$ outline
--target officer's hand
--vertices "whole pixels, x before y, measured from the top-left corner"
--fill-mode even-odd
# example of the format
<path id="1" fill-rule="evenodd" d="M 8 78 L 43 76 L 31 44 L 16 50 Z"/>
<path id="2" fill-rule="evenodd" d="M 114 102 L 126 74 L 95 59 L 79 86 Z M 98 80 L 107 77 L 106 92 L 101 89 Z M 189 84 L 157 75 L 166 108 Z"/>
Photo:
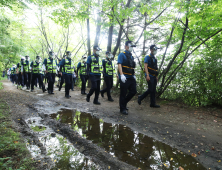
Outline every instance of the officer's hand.
<path id="1" fill-rule="evenodd" d="M 118 74 L 116 75 L 117 79 L 119 78 Z"/>
<path id="2" fill-rule="evenodd" d="M 157 83 L 158 81 L 158 77 L 156 77 Z"/>
<path id="3" fill-rule="evenodd" d="M 21 75 L 23 75 L 23 72 L 21 72 Z"/>
<path id="4" fill-rule="evenodd" d="M 60 74 L 62 77 L 62 72 Z"/>
<path id="5" fill-rule="evenodd" d="M 126 77 L 124 76 L 126 75 L 121 75 L 121 80 L 124 84 L 127 80 Z"/>
<path id="6" fill-rule="evenodd" d="M 34 68 L 29 69 L 32 71 L 33 69 Z"/>
<path id="7" fill-rule="evenodd" d="M 148 74 L 146 77 L 147 82 L 148 81 L 150 81 L 150 78 Z"/>
<path id="8" fill-rule="evenodd" d="M 48 73 L 47 69 L 45 72 L 46 73 Z"/>

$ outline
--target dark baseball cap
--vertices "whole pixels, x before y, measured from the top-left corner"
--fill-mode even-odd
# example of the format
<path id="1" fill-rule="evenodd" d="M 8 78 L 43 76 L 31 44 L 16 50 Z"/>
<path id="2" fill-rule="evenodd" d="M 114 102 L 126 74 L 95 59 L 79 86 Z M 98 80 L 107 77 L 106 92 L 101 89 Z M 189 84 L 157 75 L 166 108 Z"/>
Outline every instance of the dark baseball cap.
<path id="1" fill-rule="evenodd" d="M 150 51 L 152 49 L 158 50 L 156 49 L 160 49 L 155 45 L 151 45 L 150 47 Z"/>
<path id="2" fill-rule="evenodd" d="M 133 44 L 132 41 L 126 41 L 125 44 L 127 47 L 130 43 L 131 45 L 131 47 L 135 47 L 137 46 Z"/>
<path id="3" fill-rule="evenodd" d="M 93 46 L 93 50 L 94 48 L 95 50 L 99 51 L 102 50 L 98 47 L 100 46 Z"/>

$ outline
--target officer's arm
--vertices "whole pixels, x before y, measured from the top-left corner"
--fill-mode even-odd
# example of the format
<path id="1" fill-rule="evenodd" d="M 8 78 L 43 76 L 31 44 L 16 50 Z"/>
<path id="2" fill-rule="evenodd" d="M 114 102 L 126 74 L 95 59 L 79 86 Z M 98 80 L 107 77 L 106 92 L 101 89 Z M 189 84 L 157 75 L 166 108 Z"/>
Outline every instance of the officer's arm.
<path id="1" fill-rule="evenodd" d="M 121 76 L 122 74 L 123 76 L 122 68 L 122 64 L 118 64 L 118 70 Z"/>
<path id="2" fill-rule="evenodd" d="M 21 67 L 21 74 L 23 74 L 23 64 Z"/>
<path id="3" fill-rule="evenodd" d="M 148 77 L 149 77 L 148 68 L 148 63 L 144 63 L 145 72 Z"/>

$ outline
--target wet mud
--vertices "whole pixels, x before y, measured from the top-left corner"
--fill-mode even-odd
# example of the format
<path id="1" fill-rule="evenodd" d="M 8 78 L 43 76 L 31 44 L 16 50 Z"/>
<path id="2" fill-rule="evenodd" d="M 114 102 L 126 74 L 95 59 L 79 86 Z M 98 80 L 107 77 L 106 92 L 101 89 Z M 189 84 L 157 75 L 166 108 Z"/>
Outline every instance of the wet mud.
<path id="1" fill-rule="evenodd" d="M 172 169 L 177 169 L 181 166 L 188 170 L 196 169 L 194 170 L 202 170 L 206 169 L 191 156 L 183 153 L 182 152 L 172 148 L 170 146 L 156 140 L 131 129 L 129 127 L 119 124 L 107 123 L 100 119 L 95 117 L 88 113 L 82 113 L 78 111 L 67 109 L 63 109 L 56 114 L 51 114 L 50 117 L 59 121 L 63 123 L 69 124 L 73 130 L 77 131 L 80 135 L 96 144 L 101 147 L 105 149 L 109 154 L 115 156 L 120 160 L 136 167 L 140 167 L 142 169 L 163 169 L 167 168 Z"/>

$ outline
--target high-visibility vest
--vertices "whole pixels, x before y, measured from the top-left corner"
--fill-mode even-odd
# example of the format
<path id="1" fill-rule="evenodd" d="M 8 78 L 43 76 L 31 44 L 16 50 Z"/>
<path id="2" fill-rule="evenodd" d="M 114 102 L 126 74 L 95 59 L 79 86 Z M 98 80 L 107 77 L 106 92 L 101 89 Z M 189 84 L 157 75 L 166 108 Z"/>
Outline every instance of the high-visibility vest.
<path id="1" fill-rule="evenodd" d="M 116 73 L 115 66 L 113 61 L 110 62 L 113 64 L 109 65 L 109 60 L 105 59 L 106 64 L 105 65 L 106 70 L 106 74 L 111 75 L 111 76 Z"/>
<path id="2" fill-rule="evenodd" d="M 87 75 L 86 71 L 87 67 L 86 69 L 86 63 L 83 63 L 81 62 L 80 70 L 80 74 L 83 75 Z"/>
<path id="3" fill-rule="evenodd" d="M 29 60 L 27 65 L 26 61 L 24 61 L 23 64 L 23 72 L 30 73 L 31 72 L 29 63 Z"/>
<path id="4" fill-rule="evenodd" d="M 38 74 L 36 73 L 42 74 L 42 63 L 37 63 L 36 61 L 34 62 L 33 63 L 33 73 Z"/>
<path id="5" fill-rule="evenodd" d="M 56 73 L 57 67 L 55 60 L 53 59 L 51 63 L 51 60 L 47 59 L 47 71 L 50 73 Z"/>
<path id="6" fill-rule="evenodd" d="M 11 69 L 11 74 L 15 74 L 15 71 L 13 67 Z"/>
<path id="7" fill-rule="evenodd" d="M 19 72 L 21 72 L 21 62 L 17 64 L 20 66 L 18 66 L 19 70 L 18 68 Z"/>
<path id="8" fill-rule="evenodd" d="M 126 62 L 124 63 L 122 63 L 122 70 L 123 74 L 130 75 L 134 75 L 135 63 L 131 57 L 131 55 L 129 53 L 123 52 L 124 54 L 127 58 Z"/>
<path id="9" fill-rule="evenodd" d="M 69 74 L 73 74 L 74 70 L 74 65 L 72 61 L 72 59 L 70 63 L 68 59 L 65 59 L 64 72 Z"/>
<path id="10" fill-rule="evenodd" d="M 102 64 L 102 60 L 98 57 L 98 63 L 97 61 L 95 57 L 96 56 L 91 56 L 92 61 L 91 66 L 91 72 L 97 74 L 98 73 L 102 73 L 103 68 Z"/>

